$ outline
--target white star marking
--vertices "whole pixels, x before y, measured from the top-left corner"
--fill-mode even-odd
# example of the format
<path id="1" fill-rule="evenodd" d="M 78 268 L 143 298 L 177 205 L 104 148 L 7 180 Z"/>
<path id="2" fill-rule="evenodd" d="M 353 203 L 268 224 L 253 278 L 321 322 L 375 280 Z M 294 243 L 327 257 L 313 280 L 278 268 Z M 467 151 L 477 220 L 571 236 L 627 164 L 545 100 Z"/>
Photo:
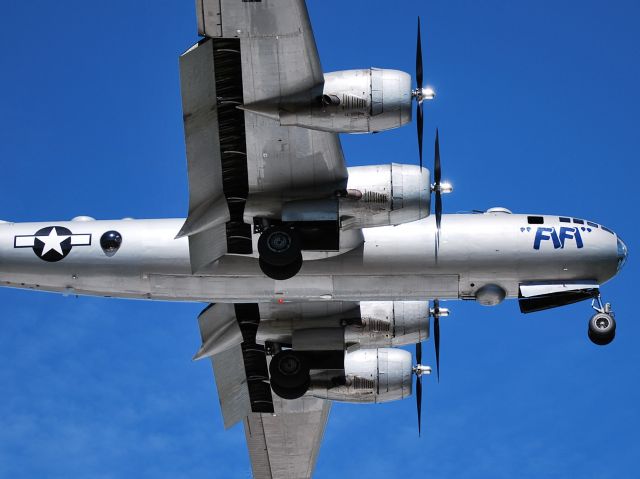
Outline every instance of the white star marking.
<path id="1" fill-rule="evenodd" d="M 50 251 L 53 250 L 57 252 L 61 255 L 64 254 L 62 250 L 61 243 L 71 236 L 58 236 L 56 228 L 54 226 L 48 236 L 37 236 L 36 238 L 45 243 L 42 251 L 41 256 L 43 256 Z"/>

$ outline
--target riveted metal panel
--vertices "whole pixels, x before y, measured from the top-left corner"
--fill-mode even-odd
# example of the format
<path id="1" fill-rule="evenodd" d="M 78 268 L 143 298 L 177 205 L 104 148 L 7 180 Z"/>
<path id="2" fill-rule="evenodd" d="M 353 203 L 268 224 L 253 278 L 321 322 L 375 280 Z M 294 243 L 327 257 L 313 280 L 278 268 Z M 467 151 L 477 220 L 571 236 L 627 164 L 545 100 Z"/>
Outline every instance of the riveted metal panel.
<path id="1" fill-rule="evenodd" d="M 203 36 L 214 37 L 218 37 L 222 36 L 222 25 L 221 4 L 221 0 L 196 0 L 196 12 L 198 29 L 198 33 Z"/>

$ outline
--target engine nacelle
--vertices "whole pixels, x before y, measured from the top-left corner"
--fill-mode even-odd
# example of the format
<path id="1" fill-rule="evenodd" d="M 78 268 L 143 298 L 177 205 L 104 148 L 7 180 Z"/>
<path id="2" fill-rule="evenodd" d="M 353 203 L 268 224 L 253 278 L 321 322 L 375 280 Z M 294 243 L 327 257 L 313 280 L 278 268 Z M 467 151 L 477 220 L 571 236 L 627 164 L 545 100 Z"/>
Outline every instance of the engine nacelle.
<path id="1" fill-rule="evenodd" d="M 430 171 L 416 165 L 394 164 L 362 166 L 348 168 L 349 175 L 346 196 L 340 199 L 339 208 L 339 215 L 343 229 L 396 225 L 421 219 L 429 215 L 431 191 L 430 186 Z"/>
<path id="2" fill-rule="evenodd" d="M 368 69 L 338 71 L 325 74 L 321 92 L 319 88 L 271 100 L 264 100 L 242 106 L 244 110 L 275 119 L 283 126 L 298 126 L 323 131 L 343 133 L 363 133 L 378 132 L 400 127 L 411 121 L 412 111 L 411 76 L 403 71 L 374 68 Z"/>
<path id="3" fill-rule="evenodd" d="M 311 385 L 307 394 L 324 399 L 346 402 L 361 403 L 380 403 L 403 399 L 411 395 L 412 391 L 412 354 L 401 349 L 383 348 L 381 349 L 364 349 L 346 354 L 344 375 L 330 371 L 312 372 Z"/>
<path id="4" fill-rule="evenodd" d="M 330 302 L 290 303 L 278 304 L 264 303 L 260 305 L 261 319 L 257 333 L 257 342 L 262 343 L 269 342 L 273 343 L 290 344 L 297 350 L 341 350 L 358 346 L 362 348 L 389 347 L 416 343 L 429 338 L 429 310 L 427 301 L 361 301 L 358 306 L 352 303 Z"/>
<path id="5" fill-rule="evenodd" d="M 400 346 L 409 344 L 413 344 L 429 339 L 429 309 L 428 302 L 424 301 L 367 301 L 360 303 L 360 323 L 350 324 L 345 327 L 344 340 L 347 347 L 356 344 L 364 348 Z"/>

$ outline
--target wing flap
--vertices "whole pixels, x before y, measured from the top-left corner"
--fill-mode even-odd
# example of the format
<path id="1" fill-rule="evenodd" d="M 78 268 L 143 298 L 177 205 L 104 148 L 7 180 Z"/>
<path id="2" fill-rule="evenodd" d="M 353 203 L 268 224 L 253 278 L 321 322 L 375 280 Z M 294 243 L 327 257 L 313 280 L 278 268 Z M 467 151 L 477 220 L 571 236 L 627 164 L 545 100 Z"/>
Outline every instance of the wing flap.
<path id="1" fill-rule="evenodd" d="M 256 333 L 260 319 L 258 304 L 222 304 L 209 305 L 198 317 L 202 341 L 202 346 L 194 358 L 211 357 L 225 427 L 228 428 L 241 420 L 251 413 L 273 413 L 272 395 L 268 379 L 267 359 L 264 346 L 256 343 Z"/>
<path id="2" fill-rule="evenodd" d="M 238 422 L 243 420 L 248 414 L 251 414 L 251 404 L 250 397 L 243 359 L 242 349 L 238 346 L 213 356 L 212 359 L 213 369 L 225 428 L 229 428 Z"/>

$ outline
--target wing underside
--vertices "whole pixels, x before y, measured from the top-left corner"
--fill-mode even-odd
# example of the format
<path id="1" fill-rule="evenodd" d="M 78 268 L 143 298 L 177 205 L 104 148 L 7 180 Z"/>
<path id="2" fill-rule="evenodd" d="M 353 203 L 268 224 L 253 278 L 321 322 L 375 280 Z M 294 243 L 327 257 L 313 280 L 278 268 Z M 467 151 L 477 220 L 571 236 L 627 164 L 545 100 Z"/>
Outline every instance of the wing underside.
<path id="1" fill-rule="evenodd" d="M 313 472 L 329 413 L 331 403 L 320 399 L 304 397 L 294 401 L 284 401 L 278 398 L 274 402 L 276 414 L 252 413 L 244 419 L 245 433 L 251 461 L 254 478 L 309 478 Z"/>
<path id="2" fill-rule="evenodd" d="M 256 343 L 256 334 L 260 319 L 258 304 L 215 304 L 205 309 L 198 318 L 203 346 L 195 358 L 211 357 L 224 424 L 228 428 L 243 420 L 254 477 L 271 479 L 290 478 L 300 479 L 311 477 L 319 450 L 330 408 L 330 401 L 304 396 L 295 400 L 283 400 L 272 394 L 269 384 L 268 361 L 264 346 Z"/>
<path id="3" fill-rule="evenodd" d="M 338 134 L 281 125 L 276 121 L 241 109 L 243 105 L 267 100 L 275 101 L 286 95 L 322 90 L 324 79 L 305 3 L 301 0 L 238 1 L 234 0 L 197 0 L 198 26 L 204 38 L 180 57 L 182 99 L 190 190 L 189 216 L 178 236 L 189 236 L 192 271 L 197 272 L 227 253 L 252 254 L 252 226 L 244 216 L 248 196 L 263 198 L 277 209 L 282 202 L 302 198 L 331 196 L 346 187 L 347 173 Z"/>

